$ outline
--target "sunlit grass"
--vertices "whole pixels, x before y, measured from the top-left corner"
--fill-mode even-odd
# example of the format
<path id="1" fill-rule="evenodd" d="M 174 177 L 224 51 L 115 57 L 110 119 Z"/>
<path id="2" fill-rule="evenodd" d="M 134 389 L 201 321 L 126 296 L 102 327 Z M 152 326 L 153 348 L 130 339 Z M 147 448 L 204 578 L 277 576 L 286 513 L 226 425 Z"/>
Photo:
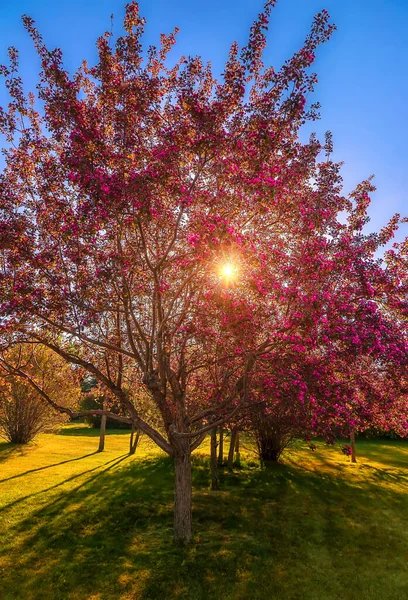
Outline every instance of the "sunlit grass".
<path id="1" fill-rule="evenodd" d="M 61 435 L 44 435 L 24 449 L 0 442 L 0 598 L 5 600 L 56 599 L 206 599 L 296 599 L 303 600 L 406 599 L 408 587 L 408 442 L 358 441 L 359 463 L 353 466 L 338 450 L 318 442 L 315 453 L 300 442 L 285 453 L 283 464 L 268 470 L 260 469 L 248 439 L 241 442 L 242 466 L 232 474 L 222 470 L 220 492 L 209 490 L 208 444 L 198 449 L 194 459 L 194 543 L 185 551 L 172 545 L 172 463 L 144 436 L 135 456 L 128 457 L 129 433 L 116 431 L 107 433 L 105 453 L 97 453 L 97 432 L 72 425 Z"/>

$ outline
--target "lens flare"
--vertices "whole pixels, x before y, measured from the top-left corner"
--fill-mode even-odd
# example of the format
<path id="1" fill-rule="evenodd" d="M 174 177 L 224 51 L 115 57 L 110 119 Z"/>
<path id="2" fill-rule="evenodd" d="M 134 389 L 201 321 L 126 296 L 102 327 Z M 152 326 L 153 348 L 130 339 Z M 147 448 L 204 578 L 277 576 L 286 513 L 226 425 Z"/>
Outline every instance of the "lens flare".
<path id="1" fill-rule="evenodd" d="M 237 270 L 236 266 L 232 263 L 231 262 L 227 262 L 223 264 L 222 264 L 220 268 L 220 274 L 222 278 L 228 282 L 230 282 L 236 279 L 237 277 Z"/>

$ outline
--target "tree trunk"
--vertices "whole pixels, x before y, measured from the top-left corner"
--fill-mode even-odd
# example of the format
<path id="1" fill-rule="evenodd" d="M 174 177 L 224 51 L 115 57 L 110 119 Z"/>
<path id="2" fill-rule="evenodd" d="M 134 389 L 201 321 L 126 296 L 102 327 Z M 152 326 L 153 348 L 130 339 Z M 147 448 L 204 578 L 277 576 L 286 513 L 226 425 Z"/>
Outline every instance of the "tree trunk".
<path id="1" fill-rule="evenodd" d="M 229 450 L 227 464 L 228 469 L 231 470 L 233 469 L 234 453 L 236 442 L 236 440 L 238 432 L 236 428 L 233 428 L 231 432 L 231 437 Z"/>
<path id="2" fill-rule="evenodd" d="M 219 484 L 217 464 L 217 429 L 215 426 L 211 431 L 211 490 L 219 490 Z"/>
<path id="3" fill-rule="evenodd" d="M 134 455 L 136 451 L 138 444 L 140 436 L 140 432 L 139 430 L 135 431 L 135 428 L 133 424 L 132 426 L 130 440 L 129 455 Z M 135 437 L 135 433 L 136 431 L 136 435 Z"/>
<path id="4" fill-rule="evenodd" d="M 351 456 L 351 461 L 352 463 L 356 463 L 356 450 L 355 435 L 355 431 L 356 430 L 352 429 L 350 435 L 350 440 L 352 453 Z"/>
<path id="5" fill-rule="evenodd" d="M 265 467 L 269 467 L 277 463 L 282 452 L 284 444 L 282 438 L 279 434 L 267 433 L 260 431 L 257 436 L 257 441 L 259 457 L 261 462 Z"/>
<path id="6" fill-rule="evenodd" d="M 107 418 L 106 414 L 103 414 L 101 418 L 100 433 L 99 443 L 98 452 L 102 452 L 104 449 L 105 442 L 105 438 L 106 424 Z M 105 401 L 103 404 L 103 410 L 107 409 L 106 408 Z"/>
<path id="7" fill-rule="evenodd" d="M 175 471 L 175 492 L 174 515 L 174 534 L 175 542 L 181 545 L 186 545 L 191 542 L 192 532 L 192 490 L 191 467 L 191 454 L 189 446 L 189 440 L 183 444 L 185 448 L 178 449 L 174 457 Z"/>
<path id="8" fill-rule="evenodd" d="M 224 431 L 223 426 L 220 427 L 219 440 L 219 447 L 218 460 L 218 464 L 220 467 L 223 463 L 223 449 Z"/>

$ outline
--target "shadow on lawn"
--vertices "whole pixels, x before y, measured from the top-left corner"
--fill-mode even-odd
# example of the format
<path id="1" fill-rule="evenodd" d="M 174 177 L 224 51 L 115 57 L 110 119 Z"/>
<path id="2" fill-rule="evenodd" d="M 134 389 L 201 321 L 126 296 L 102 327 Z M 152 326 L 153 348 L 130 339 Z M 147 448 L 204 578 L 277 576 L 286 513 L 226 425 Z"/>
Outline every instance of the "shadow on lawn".
<path id="1" fill-rule="evenodd" d="M 11 457 L 12 454 L 18 454 L 23 455 L 31 450 L 31 445 L 25 445 L 8 442 L 0 442 L 0 462 L 4 461 Z"/>
<path id="2" fill-rule="evenodd" d="M 0 442 L 0 462 L 4 461 L 10 457 L 17 449 L 17 445 L 16 444 L 12 444 L 8 442 Z"/>
<path id="3" fill-rule="evenodd" d="M 100 433 L 99 428 L 95 427 L 86 427 L 82 426 L 80 427 L 66 427 L 61 429 L 58 433 L 58 435 L 65 436 L 72 436 L 95 437 L 99 437 Z M 130 429 L 113 429 L 107 428 L 105 432 L 105 436 L 116 435 L 130 435 L 131 431 Z"/>
<path id="4" fill-rule="evenodd" d="M 48 465 L 34 469 L 31 469 L 22 473 L 2 479 L 0 479 L 0 483 L 2 483 L 18 478 L 22 477 L 28 474 L 41 471 L 72 462 L 84 459 L 98 453 L 98 451 L 94 451 L 94 452 L 75 458 Z M 3 460 L 10 455 L 9 454 L 3 458 Z M 10 454 L 13 450 L 12 448 Z M 0 451 L 1 453 L 1 446 Z"/>
<path id="5" fill-rule="evenodd" d="M 362 440 L 361 442 L 357 441 L 357 452 L 360 452 L 362 456 L 393 467 L 408 469 L 408 453 L 406 450 L 406 442 L 403 440 L 392 441 L 386 440 Z"/>
<path id="6" fill-rule="evenodd" d="M 75 488 L 76 491 L 93 481 L 99 475 L 113 468 L 130 456 L 127 454 L 123 455 L 115 458 L 91 469 L 86 470 L 76 474 L 56 484 L 44 489 L 42 489 L 34 493 L 23 496 L 5 505 L 0 508 L 0 513 L 7 510 L 16 505 L 55 489 L 91 473 L 97 471 L 97 473 Z M 107 465 L 110 465 L 106 468 L 103 468 Z M 30 471 L 26 472 L 30 474 Z"/>
<path id="7" fill-rule="evenodd" d="M 108 599 L 156 600 L 221 598 L 242 600 L 262 598 L 320 598 L 323 589 L 325 599 L 368 598 L 362 589 L 362 571 L 373 577 L 370 557 L 380 553 L 388 576 L 392 578 L 400 565 L 395 558 L 402 549 L 395 540 L 389 558 L 383 540 L 389 536 L 388 525 L 380 516 L 401 499 L 399 492 L 382 487 L 380 495 L 374 482 L 366 482 L 362 488 L 355 482 L 337 478 L 335 473 L 316 473 L 290 465 L 279 465 L 271 470 L 243 469 L 234 474 L 221 473 L 222 491 L 213 493 L 208 490 L 208 462 L 197 456 L 194 460 L 194 543 L 187 549 L 175 547 L 172 542 L 173 465 L 169 459 L 135 460 L 114 471 L 117 462 L 70 491 L 64 492 L 11 529 L 11 542 L 1 550 L 2 586 L 5 600 L 28 598 L 34 600 L 47 598 L 84 600 L 89 598 Z M 353 596 L 343 595 L 338 566 L 344 569 L 344 560 L 350 569 L 345 575 L 347 581 L 355 571 L 356 552 L 365 552 L 366 567 L 359 565 L 359 578 L 353 582 Z M 361 526 L 372 518 L 377 526 Z M 394 589 L 394 598 L 404 598 Z"/>

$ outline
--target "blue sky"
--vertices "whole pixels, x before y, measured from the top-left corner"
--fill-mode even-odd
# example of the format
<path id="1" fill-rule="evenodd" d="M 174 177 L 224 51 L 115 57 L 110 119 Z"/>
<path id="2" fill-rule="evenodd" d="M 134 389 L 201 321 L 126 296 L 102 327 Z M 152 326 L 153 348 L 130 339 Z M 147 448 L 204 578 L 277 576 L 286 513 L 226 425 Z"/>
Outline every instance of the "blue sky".
<path id="1" fill-rule="evenodd" d="M 369 229 L 378 229 L 395 211 L 408 215 L 408 198 L 406 179 L 408 172 L 407 114 L 408 84 L 407 68 L 408 58 L 408 0 L 280 0 L 272 15 L 265 58 L 266 64 L 278 66 L 300 46 L 309 29 L 314 14 L 323 8 L 327 9 L 338 28 L 330 42 L 320 48 L 315 66 L 320 81 L 314 97 L 322 104 L 322 119 L 312 127 L 319 135 L 329 128 L 334 133 L 335 159 L 345 161 L 343 172 L 346 192 L 360 180 L 374 173 L 377 190 L 371 210 L 372 223 Z M 95 38 L 110 27 L 110 13 L 115 15 L 115 32 L 119 29 L 124 10 L 124 1 L 114 0 L 0 0 L 0 62 L 5 62 L 7 45 L 15 45 L 21 52 L 22 72 L 28 88 L 34 89 L 38 65 L 31 43 L 21 24 L 20 16 L 25 13 L 33 16 L 49 47 L 62 47 L 68 69 L 75 69 L 84 57 L 92 63 L 95 56 Z M 204 2 L 181 0 L 140 0 L 141 11 L 148 21 L 144 40 L 146 45 L 157 43 L 159 33 L 171 31 L 176 24 L 180 29 L 175 54 L 202 55 L 204 61 L 211 60 L 215 74 L 221 73 L 231 42 L 236 39 L 241 45 L 245 42 L 249 26 L 262 7 L 262 0 L 208 0 Z M 4 91 L 0 87 L 0 105 L 5 101 Z"/>

